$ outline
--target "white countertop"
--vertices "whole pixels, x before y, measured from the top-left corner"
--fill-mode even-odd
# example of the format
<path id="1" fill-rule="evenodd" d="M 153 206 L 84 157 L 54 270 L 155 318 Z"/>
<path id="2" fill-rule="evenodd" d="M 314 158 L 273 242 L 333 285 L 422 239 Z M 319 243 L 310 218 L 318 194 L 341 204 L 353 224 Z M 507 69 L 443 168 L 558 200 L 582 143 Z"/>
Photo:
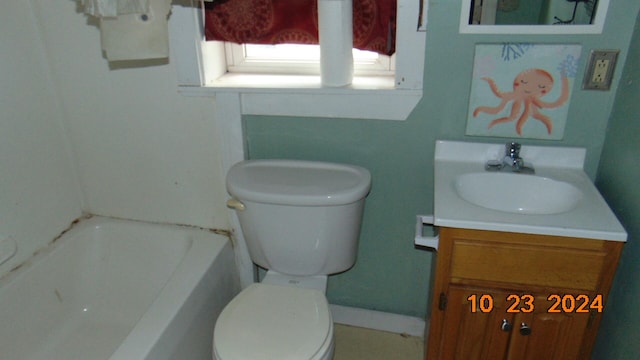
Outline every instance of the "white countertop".
<path id="1" fill-rule="evenodd" d="M 437 141 L 435 155 L 434 201 L 434 226 L 449 227 L 575 237 L 617 241 L 626 241 L 628 235 L 583 169 L 585 149 L 577 148 L 529 146 L 523 145 L 519 156 L 535 167 L 535 176 L 541 176 L 570 183 L 582 191 L 583 197 L 575 208 L 563 213 L 547 215 L 535 215 L 504 212 L 477 206 L 462 199 L 455 190 L 454 181 L 458 176 L 466 173 L 483 172 L 486 161 L 501 159 L 504 154 L 504 144 L 495 144 L 443 141 Z"/>

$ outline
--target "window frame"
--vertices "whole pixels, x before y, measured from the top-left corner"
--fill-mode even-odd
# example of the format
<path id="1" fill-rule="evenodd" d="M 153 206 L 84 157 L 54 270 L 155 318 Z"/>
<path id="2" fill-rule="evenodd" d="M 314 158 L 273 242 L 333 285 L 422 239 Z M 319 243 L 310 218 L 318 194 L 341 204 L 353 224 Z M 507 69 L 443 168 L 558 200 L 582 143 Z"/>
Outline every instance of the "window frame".
<path id="1" fill-rule="evenodd" d="M 395 75 L 379 75 L 355 76 L 352 85 L 335 88 L 322 87 L 318 75 L 290 74 L 241 74 L 228 72 L 223 42 L 204 42 L 202 11 L 195 1 L 190 1 L 192 6 L 174 5 L 169 23 L 173 57 L 176 67 L 179 91 L 184 95 L 213 97 L 221 93 L 237 94 L 240 99 L 240 114 L 245 115 L 265 115 L 400 120 L 406 119 L 422 97 L 424 58 L 426 42 L 426 22 L 427 0 L 398 0 L 396 55 Z"/>

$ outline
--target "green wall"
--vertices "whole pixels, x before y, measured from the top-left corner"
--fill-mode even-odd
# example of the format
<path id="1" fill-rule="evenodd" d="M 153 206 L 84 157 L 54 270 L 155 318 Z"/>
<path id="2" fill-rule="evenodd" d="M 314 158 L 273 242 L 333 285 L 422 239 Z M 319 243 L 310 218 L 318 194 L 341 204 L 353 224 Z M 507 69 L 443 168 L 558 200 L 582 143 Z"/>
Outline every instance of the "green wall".
<path id="1" fill-rule="evenodd" d="M 622 49 L 620 60 L 624 62 L 640 3 L 636 0 L 617 0 L 612 2 L 607 23 L 602 35 L 458 35 L 460 0 L 432 0 L 429 6 L 425 68 L 424 97 L 406 121 L 387 121 L 254 116 L 243 117 L 249 158 L 285 158 L 322 160 L 358 164 L 370 169 L 373 177 L 373 188 L 367 200 L 357 263 L 351 270 L 330 278 L 327 296 L 331 303 L 423 317 L 426 313 L 429 281 L 433 253 L 415 249 L 413 245 L 415 215 L 432 213 L 433 153 L 435 139 L 504 142 L 508 139 L 468 137 L 464 135 L 475 43 L 523 42 L 546 43 L 575 43 L 583 45 L 583 60 L 591 49 Z M 582 75 L 577 76 L 563 141 L 521 140 L 525 144 L 579 146 L 588 148 L 586 172 L 594 178 L 616 89 L 606 92 L 579 90 Z M 579 74 L 584 71 L 585 61 L 581 62 Z M 617 70 L 614 86 L 619 75 Z"/>
<path id="2" fill-rule="evenodd" d="M 640 333 L 637 328 L 640 323 L 640 237 L 640 191 L 638 187 L 640 176 L 640 101 L 640 25 L 640 12 L 639 14 L 627 61 L 621 80 L 610 122 L 610 127 L 607 134 L 596 183 L 599 188 L 625 227 L 629 235 L 628 241 L 625 245 L 609 299 L 594 353 L 593 359 L 619 360 L 636 359 L 640 358 Z"/>
<path id="3" fill-rule="evenodd" d="M 502 24 L 506 25 L 513 24 L 538 24 L 540 19 L 543 5 L 545 5 L 543 0 L 528 0 L 526 1 L 518 1 L 518 6 L 514 10 L 506 11 L 501 11 L 499 5 L 496 14 L 496 24 Z"/>

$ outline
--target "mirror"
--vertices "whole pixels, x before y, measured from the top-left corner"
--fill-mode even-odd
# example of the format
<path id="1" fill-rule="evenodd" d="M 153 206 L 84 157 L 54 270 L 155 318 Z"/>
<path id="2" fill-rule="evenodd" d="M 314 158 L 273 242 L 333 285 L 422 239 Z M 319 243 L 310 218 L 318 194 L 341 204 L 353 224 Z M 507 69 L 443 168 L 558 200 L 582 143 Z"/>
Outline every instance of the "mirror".
<path id="1" fill-rule="evenodd" d="M 509 34 L 588 34 L 601 33 L 606 16 L 609 0 L 462 0 L 462 6 L 460 22 L 460 33 Z"/>

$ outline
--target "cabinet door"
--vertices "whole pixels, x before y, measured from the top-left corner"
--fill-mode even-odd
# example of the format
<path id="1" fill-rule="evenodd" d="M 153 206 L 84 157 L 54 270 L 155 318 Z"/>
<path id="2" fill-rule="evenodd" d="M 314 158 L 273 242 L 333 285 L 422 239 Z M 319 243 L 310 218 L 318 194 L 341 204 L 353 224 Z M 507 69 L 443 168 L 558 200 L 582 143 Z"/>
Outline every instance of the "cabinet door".
<path id="1" fill-rule="evenodd" d="M 461 360 L 496 360 L 500 359 L 513 360 L 573 360 L 579 358 L 581 347 L 589 321 L 590 313 L 577 312 L 581 302 L 567 303 L 563 307 L 562 303 L 548 300 L 550 294 L 536 296 L 522 293 L 478 287 L 451 285 L 448 291 L 439 359 L 446 360 L 452 359 Z M 569 295 L 569 299 L 575 299 L 579 294 Z"/>
<path id="2" fill-rule="evenodd" d="M 514 315 L 506 312 L 506 295 L 500 292 L 481 288 L 454 285 L 449 288 L 444 316 L 442 338 L 438 359 L 475 360 L 489 360 L 504 359 L 512 331 L 510 327 L 513 323 Z M 502 325 L 506 320 L 507 325 L 503 331 Z"/>
<path id="3" fill-rule="evenodd" d="M 493 360 L 572 360 L 589 358 L 609 289 L 623 244 L 619 242 L 537 235 L 461 229 L 441 228 L 431 316 L 430 330 L 425 352 L 428 360 L 448 360 L 453 359 L 476 360 L 482 359 Z M 601 301 L 595 309 L 590 305 L 587 312 L 580 312 L 568 305 L 556 312 L 550 311 L 549 295 L 564 297 L 563 292 L 570 298 L 588 297 L 591 302 L 597 295 Z M 525 291 L 534 295 L 533 307 L 525 301 L 514 306 L 516 299 L 525 295 Z M 487 312 L 488 304 L 480 303 L 482 294 L 493 301 L 491 310 Z M 447 300 L 447 307 L 440 306 L 437 296 L 442 293 Z M 523 323 L 532 330 L 527 336 L 521 333 L 520 328 Z M 478 309 L 471 309 L 470 298 L 474 294 Z M 510 331 L 503 331 L 502 323 L 505 319 L 511 326 Z"/>
<path id="4" fill-rule="evenodd" d="M 529 313 L 520 312 L 515 316 L 511 338 L 508 349 L 507 360 L 573 360 L 579 358 L 581 347 L 589 321 L 590 313 L 577 312 L 577 306 L 569 301 L 563 306 L 560 302 L 548 301 L 548 295 L 535 297 L 535 308 L 533 312 Z M 567 295 L 570 301 L 579 295 Z M 552 310 L 558 312 L 549 312 L 549 307 L 555 304 Z M 588 305 L 585 310 L 588 311 Z"/>

